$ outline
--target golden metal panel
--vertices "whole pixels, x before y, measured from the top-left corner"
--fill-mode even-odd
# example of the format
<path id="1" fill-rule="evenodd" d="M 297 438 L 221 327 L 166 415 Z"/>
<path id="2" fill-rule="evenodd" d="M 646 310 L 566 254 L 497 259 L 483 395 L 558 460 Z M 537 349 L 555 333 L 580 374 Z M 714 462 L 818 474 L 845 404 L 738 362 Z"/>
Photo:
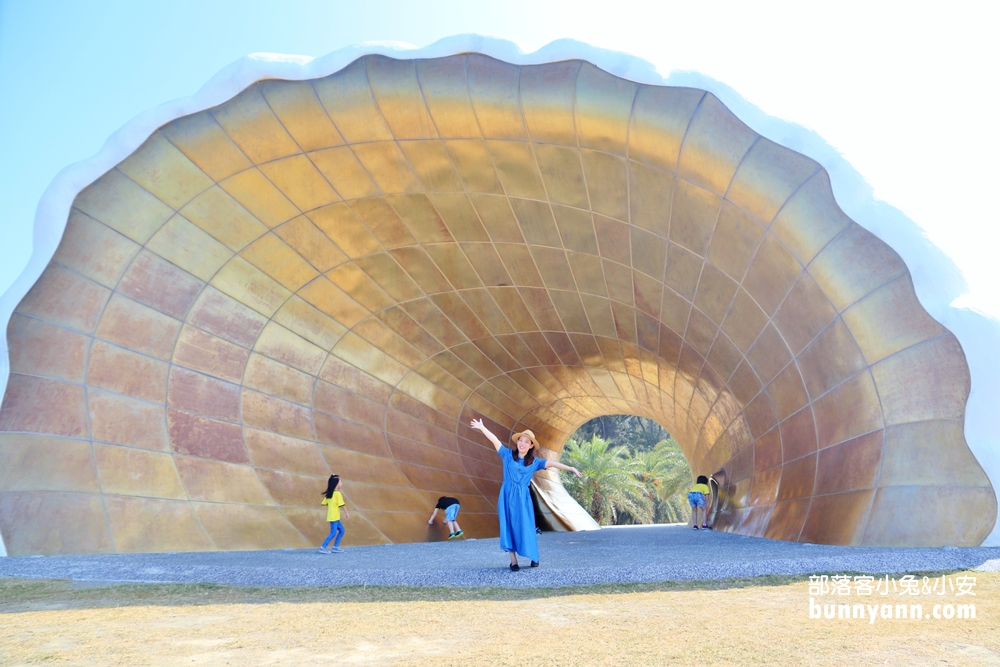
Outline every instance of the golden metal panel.
<path id="1" fill-rule="evenodd" d="M 339 196 L 305 154 L 290 157 L 260 165 L 260 170 L 302 211 L 309 211 L 340 200 Z"/>
<path id="2" fill-rule="evenodd" d="M 638 88 L 634 103 L 629 131 L 629 158 L 671 172 L 676 171 L 681 146 L 692 117 L 706 93 L 693 89 L 660 87 L 643 85 Z"/>
<path id="3" fill-rule="evenodd" d="M 636 308 L 648 314 L 655 319 L 659 319 L 662 299 L 663 285 L 659 280 L 653 279 L 640 273 L 634 272 L 633 277 L 634 298 Z M 652 347 L 656 347 L 655 342 Z"/>
<path id="4" fill-rule="evenodd" d="M 284 81 L 269 80 L 260 82 L 257 86 L 270 107 L 285 129 L 304 152 L 344 145 L 344 141 L 328 117 L 310 83 L 302 81 Z"/>
<path id="5" fill-rule="evenodd" d="M 509 286 L 513 283 L 493 245 L 489 243 L 463 243 L 462 247 L 483 282 L 489 286 Z"/>
<path id="6" fill-rule="evenodd" d="M 417 79 L 415 63 L 411 60 L 398 60 L 372 54 L 364 59 L 370 85 L 380 111 L 397 140 L 437 138 L 437 133 L 424 101 Z"/>
<path id="7" fill-rule="evenodd" d="M 953 486 L 989 487 L 989 480 L 967 446 L 961 422 L 952 420 L 933 420 L 889 426 L 885 431 L 885 444 L 882 450 L 882 463 L 878 482 L 880 486 L 934 485 L 944 481 Z"/>
<path id="8" fill-rule="evenodd" d="M 370 343 L 386 354 L 387 354 L 411 369 L 425 359 L 425 355 L 415 348 L 381 321 L 374 318 L 369 318 L 355 326 L 352 332 Z"/>
<path id="9" fill-rule="evenodd" d="M 491 297 L 489 292 L 484 289 L 476 289 L 472 290 L 463 290 L 460 295 L 465 303 L 493 335 L 514 333 L 514 329 L 507 320 L 503 313 Z"/>
<path id="10" fill-rule="evenodd" d="M 254 165 L 218 124 L 208 110 L 200 113 L 178 119 L 161 128 L 161 133 L 214 181 L 220 181 Z"/>
<path id="11" fill-rule="evenodd" d="M 427 193 L 430 200 L 449 229 L 452 236 L 459 241 L 490 241 L 489 237 L 468 197 L 465 193 Z"/>
<path id="12" fill-rule="evenodd" d="M 766 234 L 743 281 L 743 288 L 750 294 L 766 313 L 773 315 L 801 273 L 803 268 L 792 255 L 781 244 L 772 234 Z"/>
<path id="13" fill-rule="evenodd" d="M 337 192 L 340 197 L 347 200 L 367 197 L 378 194 L 378 189 L 365 168 L 359 161 L 350 147 L 342 146 L 308 153 L 308 157 Z"/>
<path id="14" fill-rule="evenodd" d="M 579 295 L 574 292 L 551 291 L 550 296 L 567 332 L 592 333 L 584 311 Z"/>
<path id="15" fill-rule="evenodd" d="M 544 283 L 526 246 L 521 244 L 501 243 L 495 243 L 494 245 L 515 285 L 533 287 L 544 287 Z"/>
<path id="16" fill-rule="evenodd" d="M 449 291 L 453 288 L 422 247 L 415 247 L 394 249 L 389 252 L 403 268 L 423 290 L 427 294 Z"/>
<path id="17" fill-rule="evenodd" d="M 415 245 L 417 241 L 395 211 L 385 199 L 380 197 L 352 201 L 350 205 L 354 211 L 365 223 L 378 240 L 387 248 Z"/>
<path id="18" fill-rule="evenodd" d="M 520 287 L 519 293 L 527 305 L 529 310 L 541 331 L 563 330 L 562 324 L 556 315 L 555 310 L 547 291 L 542 289 L 535 289 L 527 287 Z"/>
<path id="19" fill-rule="evenodd" d="M 393 307 L 377 313 L 377 317 L 394 331 L 427 356 L 434 355 L 442 351 L 443 347 L 426 329 L 419 324 L 400 307 Z"/>
<path id="20" fill-rule="evenodd" d="M 438 141 L 400 141 L 399 146 L 417 175 L 425 190 L 429 191 L 460 192 L 464 190 L 463 185 L 442 142 Z"/>
<path id="21" fill-rule="evenodd" d="M 725 334 L 720 332 L 713 344 L 707 360 L 719 375 L 723 382 L 727 382 L 735 371 L 743 359 L 743 355 L 729 339 Z"/>
<path id="22" fill-rule="evenodd" d="M 883 427 L 884 423 L 877 390 L 869 372 L 863 371 L 812 403 L 817 428 L 818 448 L 822 449 Z"/>
<path id="23" fill-rule="evenodd" d="M 544 144 L 536 144 L 533 149 L 549 200 L 554 203 L 559 203 L 583 209 L 590 208 L 580 152 L 575 148 Z"/>
<path id="24" fill-rule="evenodd" d="M 674 190 L 674 179 L 673 175 L 652 169 L 631 160 L 628 165 L 629 169 L 629 214 L 632 224 L 665 238 L 670 229 L 670 208 Z"/>
<path id="25" fill-rule="evenodd" d="M 248 88 L 224 104 L 212 110 L 213 117 L 240 148 L 256 165 L 300 153 L 301 150 L 272 111 L 257 85 Z"/>
<path id="26" fill-rule="evenodd" d="M 357 265 L 349 263 L 344 264 L 325 274 L 332 282 L 363 306 L 373 312 L 392 306 L 396 301 L 383 291 L 381 287 Z"/>
<path id="27" fill-rule="evenodd" d="M 314 377 L 281 363 L 274 361 L 267 357 L 255 353 L 250 356 L 247 364 L 242 385 L 301 405 L 310 405 L 312 401 Z"/>
<path id="28" fill-rule="evenodd" d="M 772 324 L 768 324 L 761 333 L 754 345 L 746 354 L 747 359 L 753 366 L 759 378 L 766 383 L 770 382 L 777 373 L 792 361 L 792 356 L 780 334 Z"/>
<path id="29" fill-rule="evenodd" d="M 211 280 L 211 284 L 219 290 L 263 315 L 270 317 L 292 295 L 286 288 L 239 256 L 232 258 Z"/>
<path id="30" fill-rule="evenodd" d="M 588 150 L 580 150 L 589 193 L 590 207 L 594 212 L 624 221 L 629 220 L 629 189 L 627 165 L 624 159 L 604 153 Z"/>
<path id="31" fill-rule="evenodd" d="M 631 266 L 630 241 L 630 229 L 628 224 L 598 215 L 594 215 L 594 224 L 601 256 L 605 258 L 626 266 Z"/>
<path id="32" fill-rule="evenodd" d="M 915 486 L 882 488 L 876 492 L 862 544 L 866 546 L 909 546 L 915 544 L 931 546 L 973 546 L 981 544 L 996 522 L 996 497 L 993 489 L 946 486 Z M 954 507 L 962 507 L 966 515 L 975 519 L 968 521 L 955 521 Z M 920 508 L 920 521 L 914 520 L 914 508 Z"/>
<path id="33" fill-rule="evenodd" d="M 689 125 L 678 161 L 677 173 L 679 177 L 692 182 L 721 196 L 726 192 L 740 162 L 759 136 L 738 119 L 712 93 L 706 93 Z"/>
<path id="34" fill-rule="evenodd" d="M 139 251 L 141 247 L 124 236 L 77 210 L 71 209 L 63 238 L 52 260 L 85 276 L 106 287 L 114 288 Z"/>
<path id="35" fill-rule="evenodd" d="M 810 395 L 814 399 L 849 377 L 864 369 L 867 365 L 850 332 L 839 317 L 819 334 L 798 356 L 798 363 Z"/>
<path id="36" fill-rule="evenodd" d="M 342 324 L 298 296 L 294 295 L 274 314 L 274 320 L 285 327 L 314 344 L 326 350 L 330 350 L 347 330 Z M 319 279 L 329 285 L 325 278 Z"/>
<path id="37" fill-rule="evenodd" d="M 719 329 L 712 321 L 702 314 L 697 309 L 693 309 L 690 316 L 687 330 L 685 333 L 685 342 L 692 348 L 702 357 L 707 357 Z"/>
<path id="38" fill-rule="evenodd" d="M 454 240 L 447 227 L 427 196 L 422 194 L 415 195 L 389 195 L 386 199 L 403 221 L 419 243 L 426 244 L 450 242 Z"/>
<path id="39" fill-rule="evenodd" d="M 767 316 L 745 290 L 740 288 L 733 299 L 731 311 L 723 322 L 722 329 L 742 352 L 746 353 L 756 340 L 768 322 Z"/>
<path id="40" fill-rule="evenodd" d="M 298 254 L 274 235 L 268 234 L 255 242 L 240 253 L 242 257 L 290 290 L 294 292 L 320 274 Z"/>
<path id="41" fill-rule="evenodd" d="M 634 305 L 633 272 L 628 268 L 614 262 L 605 260 L 603 264 L 604 275 L 609 298 L 626 305 L 630 307 Z"/>
<path id="42" fill-rule="evenodd" d="M 520 68 L 479 54 L 470 54 L 468 58 L 467 71 L 469 93 L 483 136 L 491 138 L 526 141 L 527 135 L 520 107 Z"/>
<path id="43" fill-rule="evenodd" d="M 460 330 L 456 328 L 430 300 L 425 298 L 406 302 L 401 307 L 423 327 L 447 348 L 464 342 L 466 338 Z"/>
<path id="44" fill-rule="evenodd" d="M 369 315 L 368 310 L 331 282 L 325 277 L 319 277 L 298 291 L 298 295 L 346 327 L 352 327 Z"/>
<path id="45" fill-rule="evenodd" d="M 666 250 L 667 244 L 666 240 L 633 226 L 631 230 L 631 241 L 632 263 L 633 268 L 661 282 L 665 272 L 666 262 Z"/>
<path id="46" fill-rule="evenodd" d="M 869 364 L 873 364 L 890 355 L 924 340 L 946 333 L 946 329 L 924 311 L 914 292 L 910 276 L 905 274 L 868 295 L 844 312 L 843 318 Z"/>
<path id="47" fill-rule="evenodd" d="M 353 333 L 348 332 L 335 347 L 332 353 L 339 358 L 353 365 L 380 380 L 394 386 L 406 375 L 408 369 L 404 366 Z"/>
<path id="48" fill-rule="evenodd" d="M 681 246 L 670 242 L 667 247 L 667 263 L 664 284 L 672 289 L 689 301 L 693 301 L 703 263 L 702 258 Z"/>
<path id="49" fill-rule="evenodd" d="M 808 270 L 838 310 L 842 311 L 861 298 L 906 272 L 905 264 L 889 246 L 877 241 L 876 237 L 856 224 L 852 223 L 829 243 L 810 265 Z"/>
<path id="50" fill-rule="evenodd" d="M 467 56 L 459 55 L 450 57 L 424 60 L 416 62 L 417 76 L 429 111 L 441 136 L 451 138 L 472 138 L 481 136 L 478 123 L 471 103 L 466 78 Z"/>
<path id="51" fill-rule="evenodd" d="M 819 165 L 810 159 L 762 137 L 752 147 L 742 162 L 726 194 L 728 200 L 765 224 L 769 224 L 790 196 L 811 176 L 819 169 Z"/>
<path id="52" fill-rule="evenodd" d="M 351 258 L 355 259 L 373 253 L 381 251 L 382 247 L 378 240 L 374 237 L 368 227 L 346 203 L 337 203 L 308 213 L 307 217 L 329 238 L 344 252 Z"/>
<path id="53" fill-rule="evenodd" d="M 524 243 L 524 239 L 506 197 L 474 194 L 469 196 L 478 213 L 479 217 L 492 239 L 495 243 Z"/>
<path id="54" fill-rule="evenodd" d="M 146 246 L 150 250 L 206 282 L 234 255 L 230 250 L 203 231 L 179 215 L 175 215 L 150 239 Z"/>
<path id="55" fill-rule="evenodd" d="M 924 342 L 897 353 L 872 366 L 872 371 L 881 401 L 886 423 L 891 424 L 934 419 L 964 419 L 965 404 L 971 387 L 969 371 L 960 345 L 954 335 L 948 334 Z"/>
<path id="56" fill-rule="evenodd" d="M 594 296 L 587 294 L 579 294 L 592 330 L 595 335 L 611 338 L 615 337 L 616 331 L 609 301 L 605 298 Z"/>
<path id="57" fill-rule="evenodd" d="M 807 273 L 802 273 L 773 319 L 775 323 L 793 354 L 797 355 L 814 337 L 836 317 L 836 312 L 816 283 Z"/>
<path id="58" fill-rule="evenodd" d="M 605 297 L 607 296 L 607 289 L 604 277 L 601 260 L 591 255 L 568 251 L 566 256 L 572 269 L 576 284 L 581 293 L 593 294 Z"/>
<path id="59" fill-rule="evenodd" d="M 465 185 L 466 191 L 494 194 L 502 194 L 503 190 L 493 165 L 493 159 L 484 142 L 480 140 L 451 140 L 443 142 L 454 166 Z"/>
<path id="60" fill-rule="evenodd" d="M 703 268 L 695 297 L 694 304 L 698 309 L 718 325 L 722 323 L 727 313 L 738 288 L 738 284 L 716 268 L 711 263 L 706 263 Z"/>
<path id="61" fill-rule="evenodd" d="M 507 319 L 517 332 L 534 331 L 538 328 L 527 307 L 516 288 L 512 287 L 491 287 L 488 291 Z"/>
<path id="62" fill-rule="evenodd" d="M 803 265 L 808 265 L 824 246 L 852 222 L 841 210 L 834 199 L 828 175 L 825 170 L 821 170 L 807 181 L 787 202 L 769 228 L 792 252 Z"/>
<path id="63" fill-rule="evenodd" d="M 765 233 L 764 229 L 745 213 L 728 202 L 723 201 L 716 225 L 708 251 L 707 257 L 713 264 L 735 280 L 741 281 Z"/>
<path id="64" fill-rule="evenodd" d="M 439 244 L 425 246 L 426 251 L 438 268 L 457 289 L 462 289 L 482 287 L 482 283 L 475 270 L 458 244 L 452 243 L 441 243 Z"/>
<path id="65" fill-rule="evenodd" d="M 559 249 L 530 246 L 531 254 L 547 288 L 551 290 L 559 290 L 576 291 L 576 284 L 563 250 Z"/>
<path id="66" fill-rule="evenodd" d="M 779 420 L 785 420 L 802 408 L 808 405 L 809 399 L 799 371 L 795 364 L 790 364 L 771 381 L 766 390 L 774 407 Z M 804 410 L 800 419 L 807 419 L 811 435 L 812 418 L 810 410 Z M 802 430 L 799 428 L 794 431 L 796 438 L 801 440 Z M 783 442 L 787 442 L 785 435 L 789 427 L 783 427 L 782 436 Z M 809 451 L 815 451 L 815 439 L 813 435 Z M 798 456 L 789 456 L 786 451 L 785 460 L 789 460 Z"/>
<path id="67" fill-rule="evenodd" d="M 417 177 L 410 168 L 403 153 L 395 142 L 388 141 L 352 145 L 355 154 L 382 191 L 388 193 L 420 192 L 422 187 Z"/>
<path id="68" fill-rule="evenodd" d="M 688 301 L 669 288 L 663 289 L 663 295 L 660 313 L 660 318 L 663 323 L 677 334 L 682 335 L 686 331 L 688 319 L 693 305 Z"/>
<path id="69" fill-rule="evenodd" d="M 570 250 L 597 256 L 599 253 L 596 235 L 594 230 L 592 217 L 589 211 L 581 210 L 552 204 L 552 208 L 564 247 Z"/>
<path id="70" fill-rule="evenodd" d="M 81 192 L 74 201 L 74 206 L 81 211 L 121 233 L 134 241 L 143 244 L 174 214 L 172 210 L 136 183 L 117 170 L 111 170 Z"/>
<path id="71" fill-rule="evenodd" d="M 550 64 L 521 67 L 520 92 L 522 112 L 532 140 L 537 143 L 552 143 L 573 146 L 577 144 L 573 111 L 577 76 L 581 66 L 581 61 L 564 61 Z"/>
<path id="72" fill-rule="evenodd" d="M 196 197 L 179 211 L 188 221 L 192 222 L 224 244 L 232 251 L 237 252 L 256 239 L 267 233 L 268 229 L 228 194 L 216 185 Z"/>
<path id="73" fill-rule="evenodd" d="M 257 169 L 249 169 L 220 182 L 219 186 L 235 199 L 260 221 L 272 228 L 300 214 L 300 212 L 282 192 Z"/>
<path id="74" fill-rule="evenodd" d="M 580 146 L 616 154 L 626 156 L 626 145 L 633 102 L 639 86 L 632 82 L 616 77 L 584 61 L 576 79 L 575 118 Z"/>
<path id="75" fill-rule="evenodd" d="M 345 140 L 350 143 L 393 140 L 393 137 L 374 100 L 368 81 L 364 60 L 359 59 L 333 75 L 313 82 L 313 86 L 322 104 Z"/>
<path id="76" fill-rule="evenodd" d="M 494 166 L 507 196 L 522 197 L 532 199 L 545 199 L 545 192 L 538 169 L 535 162 L 532 150 L 529 144 L 518 142 L 487 140 L 486 145 L 491 155 Z"/>
<path id="77" fill-rule="evenodd" d="M 157 131 L 134 152 L 118 165 L 118 169 L 146 190 L 174 209 L 179 209 L 195 196 L 213 185 L 212 179 L 200 169 Z"/>
<path id="78" fill-rule="evenodd" d="M 443 293 L 431 296 L 433 302 L 465 336 L 472 340 L 482 338 L 489 335 L 489 332 L 478 319 L 470 308 L 463 302 L 457 293 Z"/>
<path id="79" fill-rule="evenodd" d="M 274 234 L 282 240 L 311 265 L 321 272 L 327 271 L 348 259 L 346 255 L 322 232 L 305 216 L 300 216 L 279 227 L 274 230 Z"/>
<path id="80" fill-rule="evenodd" d="M 677 181 L 675 185 L 670 220 L 670 240 L 703 257 L 706 255 L 722 202 L 721 198 L 706 190 L 685 181 Z"/>

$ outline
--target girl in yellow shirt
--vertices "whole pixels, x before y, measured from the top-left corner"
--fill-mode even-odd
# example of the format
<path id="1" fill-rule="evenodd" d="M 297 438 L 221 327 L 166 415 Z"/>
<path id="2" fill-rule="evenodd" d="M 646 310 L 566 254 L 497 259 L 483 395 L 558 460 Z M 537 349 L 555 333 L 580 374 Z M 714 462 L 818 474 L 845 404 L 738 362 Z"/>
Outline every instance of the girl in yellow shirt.
<path id="1" fill-rule="evenodd" d="M 342 485 L 339 475 L 331 475 L 321 504 L 328 506 L 327 520 L 330 524 L 330 533 L 319 549 L 320 553 L 342 553 L 343 549 L 338 546 L 345 532 L 344 527 L 340 519 L 341 508 L 344 508 L 344 518 L 349 520 L 349 515 L 340 489 Z M 332 539 L 334 543 L 331 549 L 327 548 Z"/>
<path id="2" fill-rule="evenodd" d="M 703 514 L 703 519 L 701 525 L 701 529 L 711 530 L 707 523 L 709 509 L 709 498 L 711 494 L 711 490 L 708 484 L 709 480 L 706 476 L 702 475 L 697 478 L 696 484 L 691 489 L 688 494 L 688 500 L 691 507 L 695 531 L 699 529 L 699 516 Z"/>

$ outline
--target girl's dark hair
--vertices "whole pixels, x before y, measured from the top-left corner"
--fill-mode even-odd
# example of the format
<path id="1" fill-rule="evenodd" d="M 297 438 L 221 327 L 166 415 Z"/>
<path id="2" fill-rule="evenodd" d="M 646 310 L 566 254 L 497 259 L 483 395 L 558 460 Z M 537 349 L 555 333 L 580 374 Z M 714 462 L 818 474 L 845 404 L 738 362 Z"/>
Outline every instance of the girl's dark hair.
<path id="1" fill-rule="evenodd" d="M 328 499 L 332 498 L 333 493 L 340 481 L 339 475 L 330 475 L 327 488 L 323 495 Z"/>
<path id="2" fill-rule="evenodd" d="M 708 479 L 706 476 L 702 475 L 697 477 L 697 484 L 708 484 Z"/>
<path id="3" fill-rule="evenodd" d="M 526 454 L 524 458 L 524 466 L 527 467 L 533 464 L 535 457 L 534 458 L 535 445 L 533 444 Z M 516 463 L 518 459 L 518 451 L 515 444 L 514 448 L 511 451 L 512 460 Z"/>

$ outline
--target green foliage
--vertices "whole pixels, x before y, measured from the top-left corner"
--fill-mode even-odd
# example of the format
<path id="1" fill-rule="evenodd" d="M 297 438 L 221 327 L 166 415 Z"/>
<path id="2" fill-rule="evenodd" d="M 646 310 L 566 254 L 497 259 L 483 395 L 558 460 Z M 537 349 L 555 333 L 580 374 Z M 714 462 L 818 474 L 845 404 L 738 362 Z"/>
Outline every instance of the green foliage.
<path id="1" fill-rule="evenodd" d="M 686 492 L 692 481 L 690 468 L 676 441 L 660 426 L 648 419 L 626 415 L 611 415 L 592 420 L 579 429 L 567 443 L 562 458 L 564 463 L 578 468 L 584 476 L 580 479 L 563 473 L 563 483 L 570 495 L 601 524 L 672 523 L 687 520 Z M 604 432 L 612 436 L 605 439 Z"/>

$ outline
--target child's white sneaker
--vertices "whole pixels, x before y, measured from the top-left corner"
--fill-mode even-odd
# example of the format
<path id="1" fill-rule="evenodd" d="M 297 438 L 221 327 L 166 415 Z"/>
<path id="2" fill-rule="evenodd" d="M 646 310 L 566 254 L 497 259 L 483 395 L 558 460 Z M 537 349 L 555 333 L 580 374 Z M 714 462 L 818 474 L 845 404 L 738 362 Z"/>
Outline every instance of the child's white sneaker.
<path id="1" fill-rule="evenodd" d="M 331 553 L 331 550 L 326 548 L 321 547 L 318 551 L 321 553 L 327 554 Z"/>
<path id="2" fill-rule="evenodd" d="M 344 551 L 345 550 L 339 547 L 333 547 L 330 551 L 330 552 L 335 553 L 343 553 Z"/>

